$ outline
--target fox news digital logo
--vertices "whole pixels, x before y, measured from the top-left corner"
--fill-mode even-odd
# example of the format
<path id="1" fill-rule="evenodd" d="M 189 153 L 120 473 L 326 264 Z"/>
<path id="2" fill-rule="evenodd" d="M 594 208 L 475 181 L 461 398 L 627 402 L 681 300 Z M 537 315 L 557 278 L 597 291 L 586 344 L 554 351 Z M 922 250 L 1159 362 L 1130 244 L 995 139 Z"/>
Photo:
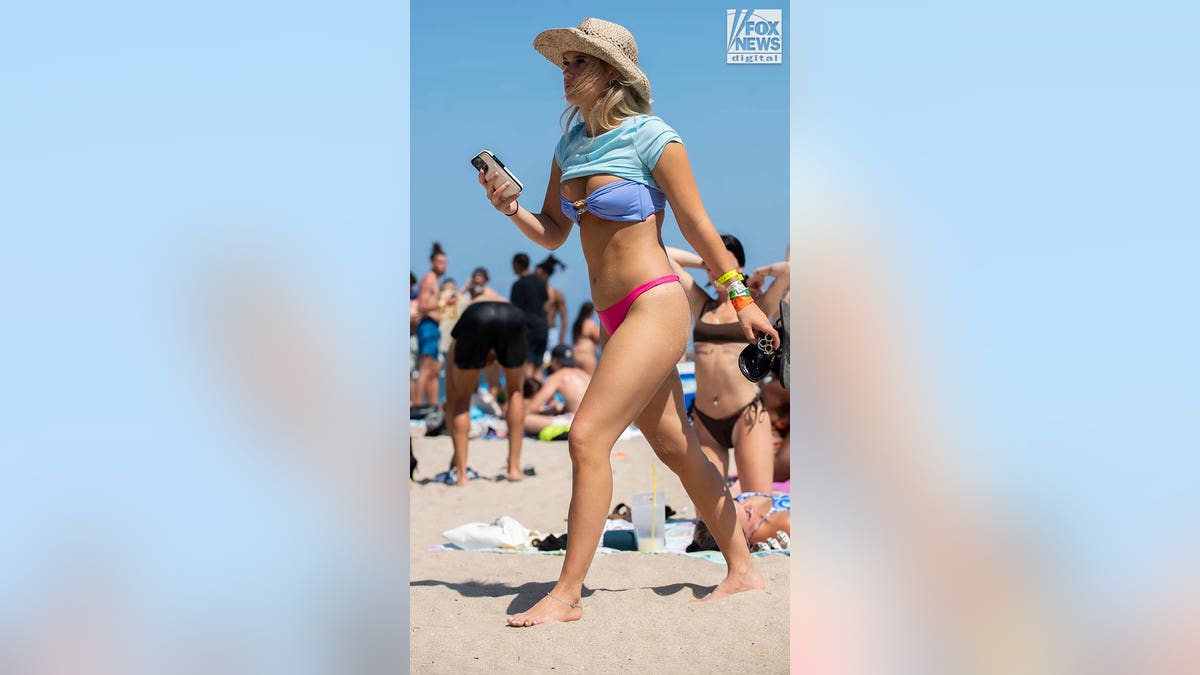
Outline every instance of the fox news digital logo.
<path id="1" fill-rule="evenodd" d="M 727 9 L 727 64 L 781 64 L 783 48 L 782 39 L 782 9 Z"/>

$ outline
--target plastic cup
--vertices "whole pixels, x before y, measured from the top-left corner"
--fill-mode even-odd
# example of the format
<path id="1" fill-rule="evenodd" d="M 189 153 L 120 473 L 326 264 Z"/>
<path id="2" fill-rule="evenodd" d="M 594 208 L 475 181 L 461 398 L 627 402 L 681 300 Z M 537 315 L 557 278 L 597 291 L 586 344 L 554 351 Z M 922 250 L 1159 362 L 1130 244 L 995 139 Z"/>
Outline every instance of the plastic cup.
<path id="1" fill-rule="evenodd" d="M 646 492 L 633 494 L 631 500 L 632 517 L 638 544 L 638 550 L 642 552 L 662 550 L 666 549 L 665 530 L 665 492 L 659 491 L 655 493 Z"/>

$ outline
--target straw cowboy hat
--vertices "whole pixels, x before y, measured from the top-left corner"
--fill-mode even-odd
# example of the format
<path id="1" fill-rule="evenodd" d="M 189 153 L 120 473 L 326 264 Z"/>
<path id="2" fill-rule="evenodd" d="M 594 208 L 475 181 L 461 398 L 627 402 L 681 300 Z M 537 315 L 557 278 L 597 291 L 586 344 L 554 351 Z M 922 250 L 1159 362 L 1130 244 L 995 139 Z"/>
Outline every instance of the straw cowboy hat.
<path id="1" fill-rule="evenodd" d="M 532 45 L 552 63 L 561 67 L 563 53 L 569 51 L 584 53 L 600 59 L 612 66 L 619 74 L 623 82 L 628 82 L 645 100 L 650 101 L 650 85 L 646 76 L 638 67 L 638 49 L 635 39 L 627 29 L 615 23 L 595 18 L 585 18 L 577 27 L 546 30 L 537 35 Z"/>

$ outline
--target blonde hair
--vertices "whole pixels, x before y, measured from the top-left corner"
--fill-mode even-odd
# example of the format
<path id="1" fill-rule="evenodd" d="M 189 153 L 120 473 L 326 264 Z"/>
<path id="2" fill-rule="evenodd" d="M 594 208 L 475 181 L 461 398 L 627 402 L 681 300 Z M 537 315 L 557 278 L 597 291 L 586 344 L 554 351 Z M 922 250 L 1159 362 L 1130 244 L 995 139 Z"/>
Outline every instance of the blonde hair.
<path id="1" fill-rule="evenodd" d="M 651 101 L 642 96 L 633 86 L 631 82 L 617 79 L 610 87 L 604 80 L 605 70 L 610 69 L 615 72 L 609 64 L 597 57 L 593 57 L 592 65 L 575 80 L 575 87 L 583 86 L 587 87 L 596 86 L 603 88 L 603 92 L 593 105 L 588 117 L 596 130 L 610 130 L 616 127 L 626 118 L 641 114 L 651 114 Z M 586 121 L 579 106 L 571 105 L 564 110 L 561 117 L 566 119 L 563 125 L 563 131 L 566 135 L 578 117 L 580 121 Z"/>

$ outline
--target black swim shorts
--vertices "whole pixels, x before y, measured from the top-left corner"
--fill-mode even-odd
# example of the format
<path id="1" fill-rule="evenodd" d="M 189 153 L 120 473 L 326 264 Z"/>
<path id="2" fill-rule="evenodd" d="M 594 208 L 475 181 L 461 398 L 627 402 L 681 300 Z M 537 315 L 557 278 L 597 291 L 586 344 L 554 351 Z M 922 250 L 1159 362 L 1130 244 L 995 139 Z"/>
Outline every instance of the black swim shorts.
<path id="1" fill-rule="evenodd" d="M 516 368 L 522 366 L 526 357 L 526 329 L 524 312 L 509 302 L 473 302 L 462 314 L 452 330 L 451 334 L 455 341 L 454 360 L 456 367 L 463 369 L 480 369 L 485 366 L 490 352 L 494 351 L 501 366 L 505 368 Z"/>

